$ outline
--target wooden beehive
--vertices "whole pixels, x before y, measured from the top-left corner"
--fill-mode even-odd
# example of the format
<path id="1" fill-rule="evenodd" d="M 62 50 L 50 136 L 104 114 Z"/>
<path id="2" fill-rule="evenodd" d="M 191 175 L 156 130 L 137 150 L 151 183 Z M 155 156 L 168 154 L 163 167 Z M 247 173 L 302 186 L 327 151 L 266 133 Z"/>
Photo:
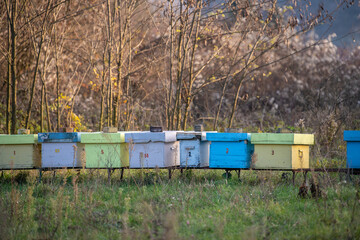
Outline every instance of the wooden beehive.
<path id="1" fill-rule="evenodd" d="M 360 131 L 344 131 L 344 141 L 347 141 L 347 168 L 351 168 L 358 169 L 360 168 Z"/>
<path id="2" fill-rule="evenodd" d="M 254 155 L 252 161 L 252 168 L 257 169 L 300 169 L 309 168 L 309 145 L 314 145 L 314 135 L 312 134 L 277 133 L 253 133 L 251 136 L 251 143 L 254 144 Z"/>
<path id="3" fill-rule="evenodd" d="M 40 167 L 41 163 L 41 159 L 40 148 L 37 142 L 37 134 L 30 134 L 28 135 L 0 135 L 0 169 L 4 170 L 7 169 L 20 169 L 35 168 Z"/>
<path id="4" fill-rule="evenodd" d="M 180 164 L 179 143 L 176 139 L 176 131 L 165 131 L 163 132 L 145 132 L 125 133 L 125 140 L 129 145 L 129 164 L 130 168 L 161 168 L 179 166 Z"/>
<path id="5" fill-rule="evenodd" d="M 38 133 L 38 140 L 42 145 L 41 149 L 42 155 L 41 168 L 79 168 L 84 166 L 81 161 L 81 152 L 79 149 L 79 145 L 80 139 L 81 134 L 76 132 L 71 133 Z"/>
<path id="6" fill-rule="evenodd" d="M 180 145 L 180 167 L 209 167 L 209 160 L 210 142 L 206 140 L 206 132 L 177 132 L 177 139 Z"/>
<path id="7" fill-rule="evenodd" d="M 82 152 L 81 157 L 82 162 L 86 162 L 85 163 L 86 168 L 120 168 L 129 166 L 129 154 L 127 146 L 125 142 L 125 132 L 109 133 L 83 133 L 81 136 L 81 143 L 80 147 Z"/>
<path id="8" fill-rule="evenodd" d="M 250 168 L 251 157 L 253 150 L 253 146 L 249 143 L 250 138 L 250 134 L 246 133 L 206 133 L 206 140 L 211 141 L 210 148 L 210 152 L 209 167 L 212 168 L 238 169 L 245 168 Z"/>

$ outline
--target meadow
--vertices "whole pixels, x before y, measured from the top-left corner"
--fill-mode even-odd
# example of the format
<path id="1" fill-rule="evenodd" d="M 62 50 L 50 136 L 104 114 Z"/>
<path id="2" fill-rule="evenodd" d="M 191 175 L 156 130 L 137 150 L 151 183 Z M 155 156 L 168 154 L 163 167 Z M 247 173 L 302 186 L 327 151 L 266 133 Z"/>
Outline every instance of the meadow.
<path id="1" fill-rule="evenodd" d="M 177 170 L 169 181 L 167 170 L 126 170 L 122 181 L 118 170 L 114 172 L 109 183 L 106 170 L 83 170 L 79 173 L 74 170 L 58 170 L 55 174 L 49 171 L 44 173 L 41 183 L 37 179 L 38 171 L 3 171 L 0 180 L 0 239 L 7 239 L 360 239 L 360 176 L 349 177 L 343 173 L 309 173 L 308 178 L 320 185 L 321 196 L 312 197 L 310 191 L 306 197 L 299 197 L 299 188 L 303 182 L 303 175 L 298 173 L 293 186 L 291 173 L 272 171 L 242 171 L 240 180 L 235 173 L 229 180 L 223 177 L 224 170 L 187 170 L 182 174 Z"/>

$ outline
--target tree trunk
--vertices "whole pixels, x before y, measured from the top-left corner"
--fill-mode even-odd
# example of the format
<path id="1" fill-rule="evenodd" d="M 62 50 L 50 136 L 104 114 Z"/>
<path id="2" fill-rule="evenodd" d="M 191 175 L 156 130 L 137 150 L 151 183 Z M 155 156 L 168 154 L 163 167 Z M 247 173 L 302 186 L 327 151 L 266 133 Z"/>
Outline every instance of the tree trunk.
<path id="1" fill-rule="evenodd" d="M 17 35 L 16 31 L 17 9 L 17 0 L 12 0 L 11 23 L 11 75 L 12 93 L 11 110 L 12 114 L 11 129 L 11 133 L 14 134 L 16 133 L 16 124 L 17 120 L 16 113 L 17 104 L 16 99 L 17 94 L 16 67 L 16 45 Z"/>
<path id="2" fill-rule="evenodd" d="M 11 102 L 11 62 L 10 64 L 11 58 L 11 53 L 10 55 L 11 49 L 11 26 L 9 21 L 8 26 L 8 48 L 7 67 L 8 65 L 7 72 L 7 94 L 6 113 L 6 128 L 7 134 L 10 134 L 11 132 L 11 122 L 10 118 L 11 112 L 10 114 Z"/>

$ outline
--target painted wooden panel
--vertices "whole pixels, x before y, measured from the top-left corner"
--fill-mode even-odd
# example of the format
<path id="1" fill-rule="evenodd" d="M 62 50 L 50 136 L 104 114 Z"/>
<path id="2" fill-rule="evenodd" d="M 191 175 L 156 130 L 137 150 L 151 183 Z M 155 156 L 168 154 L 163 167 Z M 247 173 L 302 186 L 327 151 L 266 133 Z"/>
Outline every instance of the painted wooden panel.
<path id="1" fill-rule="evenodd" d="M 86 168 L 118 168 L 122 167 L 127 166 L 126 161 L 122 162 L 121 153 L 121 149 L 120 144 L 94 144 L 86 143 L 83 148 L 84 154 L 82 154 L 82 157 L 85 157 Z"/>
<path id="2" fill-rule="evenodd" d="M 251 143 L 254 144 L 282 144 L 289 145 L 293 144 L 300 145 L 313 145 L 314 143 L 314 135 L 312 134 L 305 134 L 283 133 L 252 133 L 251 136 Z"/>
<path id="3" fill-rule="evenodd" d="M 164 167 L 179 166 L 180 162 L 179 147 L 179 142 L 170 142 L 169 143 L 159 142 L 141 143 L 129 144 L 129 162 L 130 168 L 155 168 L 159 167 L 160 168 Z"/>
<path id="4" fill-rule="evenodd" d="M 37 134 L 21 135 L 14 135 L 0 134 L 0 145 L 15 144 L 36 144 L 37 142 L 38 136 Z"/>
<path id="5" fill-rule="evenodd" d="M 38 142 L 44 143 L 51 142 L 56 142 L 60 143 L 63 142 L 80 142 L 81 138 L 81 133 L 74 132 L 68 133 L 63 133 L 55 132 L 53 133 L 39 133 L 38 136 Z"/>
<path id="6" fill-rule="evenodd" d="M 123 133 L 102 133 L 98 132 L 96 133 L 82 133 L 81 136 L 81 143 L 110 143 L 112 144 L 117 143 L 121 143 L 125 142 L 124 136 L 126 135 Z"/>
<path id="7" fill-rule="evenodd" d="M 251 134 L 245 133 L 206 133 L 206 139 L 209 141 L 232 141 L 230 142 L 237 141 L 250 140 L 250 138 Z"/>
<path id="8" fill-rule="evenodd" d="M 81 156 L 81 144 L 79 148 L 78 143 L 42 143 L 42 168 L 63 168 L 82 167 Z"/>
<path id="9" fill-rule="evenodd" d="M 257 169 L 292 169 L 292 149 L 291 145 L 261 145 L 257 144 L 253 146 L 255 150 L 254 155 L 252 161 L 252 168 Z"/>
<path id="10" fill-rule="evenodd" d="M 252 163 L 252 168 L 257 169 L 292 169 L 309 168 L 309 146 L 305 145 L 297 145 L 269 144 L 263 145 L 259 144 L 255 144 L 255 149 L 253 158 Z"/>
<path id="11" fill-rule="evenodd" d="M 210 162 L 209 164 L 210 168 L 250 168 L 251 156 L 253 150 L 253 146 L 246 141 L 234 142 L 218 142 L 212 141 L 210 145 Z M 209 140 L 208 134 L 207 137 Z"/>
<path id="12" fill-rule="evenodd" d="M 348 130 L 344 131 L 344 140 L 347 141 L 360 141 L 360 131 L 354 131 L 356 130 L 350 131 L 351 130 Z"/>
<path id="13" fill-rule="evenodd" d="M 350 168 L 356 168 L 356 169 L 360 168 L 360 141 L 356 142 L 357 141 L 348 141 L 347 144 L 347 167 Z"/>
<path id="14" fill-rule="evenodd" d="M 1 144 L 0 147 L 0 169 L 12 169 L 31 168 L 35 168 L 40 167 L 40 146 L 35 144 L 5 144 L 7 145 Z"/>
<path id="15" fill-rule="evenodd" d="M 180 166 L 185 167 L 200 167 L 200 140 L 196 139 L 197 140 L 180 140 Z"/>
<path id="16" fill-rule="evenodd" d="M 158 142 L 172 142 L 176 141 L 176 136 L 177 132 L 175 131 L 166 131 L 162 132 L 137 132 L 125 133 L 125 141 L 128 143 L 139 143 Z"/>
<path id="17" fill-rule="evenodd" d="M 303 145 L 293 145 L 292 148 L 292 169 L 296 169 L 309 168 L 309 146 Z"/>

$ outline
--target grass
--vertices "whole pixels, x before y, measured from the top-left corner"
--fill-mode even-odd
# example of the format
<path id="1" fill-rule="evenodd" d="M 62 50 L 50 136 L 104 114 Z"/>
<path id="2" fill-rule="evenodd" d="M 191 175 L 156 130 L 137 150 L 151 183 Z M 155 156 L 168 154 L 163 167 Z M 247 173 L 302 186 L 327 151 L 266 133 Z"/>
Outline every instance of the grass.
<path id="1" fill-rule="evenodd" d="M 59 170 L 55 177 L 51 171 L 44 174 L 42 183 L 37 183 L 37 171 L 17 172 L 5 171 L 0 181 L 0 239 L 161 239 L 360 239 L 360 211 L 359 176 L 353 176 L 351 181 L 346 181 L 346 176 L 338 173 L 314 173 L 309 176 L 321 185 L 322 197 L 316 199 L 310 197 L 302 198 L 298 197 L 299 187 L 303 181 L 302 175 L 298 174 L 295 186 L 292 185 L 292 176 L 281 172 L 242 171 L 240 181 L 233 175 L 232 179 L 223 179 L 221 170 L 195 170 L 187 171 L 181 176 L 177 170 L 170 181 L 167 177 L 167 171 L 125 170 L 125 178 L 120 182 L 119 172 L 115 171 L 111 179 L 111 185 L 107 181 L 107 173 L 104 169 L 91 172 L 84 170 L 78 175 L 74 170 Z"/>

